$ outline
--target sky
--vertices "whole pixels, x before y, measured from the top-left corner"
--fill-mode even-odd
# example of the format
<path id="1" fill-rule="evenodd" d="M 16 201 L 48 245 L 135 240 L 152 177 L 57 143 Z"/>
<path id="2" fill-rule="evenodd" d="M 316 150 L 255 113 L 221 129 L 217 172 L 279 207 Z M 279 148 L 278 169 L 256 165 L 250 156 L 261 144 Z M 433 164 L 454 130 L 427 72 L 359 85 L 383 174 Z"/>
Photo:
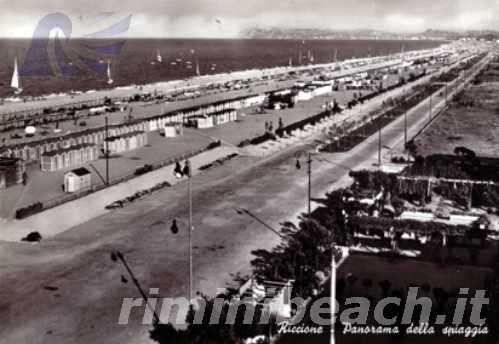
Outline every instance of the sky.
<path id="1" fill-rule="evenodd" d="M 499 0 L 243 0 L 87 0 L 0 0 L 0 37 L 31 37 L 40 20 L 48 14 L 58 12 L 69 17 L 72 24 L 71 37 L 79 37 L 109 27 L 131 14 L 130 28 L 119 35 L 129 37 L 173 37 L 226 38 L 237 37 L 244 29 L 253 27 L 266 28 L 273 27 L 337 29 L 335 30 L 368 28 L 393 32 L 414 33 L 429 29 L 463 30 L 474 29 L 488 29 L 499 30 Z"/>

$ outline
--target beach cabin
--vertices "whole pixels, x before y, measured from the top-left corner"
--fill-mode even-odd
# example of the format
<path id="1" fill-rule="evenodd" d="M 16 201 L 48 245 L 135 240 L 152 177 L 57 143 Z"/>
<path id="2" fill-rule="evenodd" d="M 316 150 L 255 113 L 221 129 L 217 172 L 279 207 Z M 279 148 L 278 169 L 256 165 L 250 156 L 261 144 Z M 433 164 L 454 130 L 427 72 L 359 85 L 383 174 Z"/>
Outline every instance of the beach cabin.
<path id="1" fill-rule="evenodd" d="M 135 131 L 124 134 L 110 137 L 104 140 L 103 147 L 104 150 L 108 149 L 109 154 L 116 154 L 136 149 L 145 146 L 148 142 L 148 137 L 146 132 L 140 131 Z"/>
<path id="2" fill-rule="evenodd" d="M 64 192 L 71 193 L 81 191 L 89 189 L 91 186 L 91 172 L 84 167 L 72 170 L 64 174 Z"/>
<path id="3" fill-rule="evenodd" d="M 166 123 L 163 127 L 163 134 L 165 138 L 171 138 L 184 135 L 183 134 L 183 126 L 182 124 L 170 123 Z"/>
<path id="4" fill-rule="evenodd" d="M 42 171 L 54 171 L 67 168 L 71 168 L 98 159 L 99 155 L 98 146 L 91 144 L 83 144 L 66 148 L 62 148 L 48 152 L 42 155 L 40 164 Z"/>

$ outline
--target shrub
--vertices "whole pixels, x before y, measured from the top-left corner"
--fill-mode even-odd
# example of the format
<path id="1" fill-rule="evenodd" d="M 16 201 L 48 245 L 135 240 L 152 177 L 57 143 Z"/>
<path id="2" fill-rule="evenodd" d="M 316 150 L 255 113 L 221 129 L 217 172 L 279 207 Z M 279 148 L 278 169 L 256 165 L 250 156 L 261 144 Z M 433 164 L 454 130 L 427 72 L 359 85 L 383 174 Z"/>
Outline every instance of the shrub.
<path id="1" fill-rule="evenodd" d="M 250 140 L 245 140 L 240 143 L 239 143 L 238 147 L 244 147 L 250 145 L 256 145 L 264 142 L 270 140 L 275 140 L 276 138 L 276 136 L 274 134 L 270 133 L 266 133 L 262 135 L 254 138 Z"/>
<path id="2" fill-rule="evenodd" d="M 210 150 L 221 146 L 221 144 L 222 144 L 220 140 L 214 142 L 212 142 L 208 144 L 207 149 L 208 150 Z"/>
<path id="3" fill-rule="evenodd" d="M 145 164 L 144 166 L 140 167 L 135 170 L 134 175 L 137 176 L 145 174 L 149 172 L 153 171 L 153 166 L 149 164 Z"/>
<path id="4" fill-rule="evenodd" d="M 251 144 L 249 139 L 246 139 L 242 141 L 238 144 L 239 149 L 240 148 L 242 148 L 247 146 Z"/>
<path id="5" fill-rule="evenodd" d="M 16 219 L 22 219 L 35 214 L 42 211 L 43 209 L 43 205 L 40 201 L 30 205 L 26 207 L 22 208 L 16 210 L 16 216 L 15 214 Z"/>

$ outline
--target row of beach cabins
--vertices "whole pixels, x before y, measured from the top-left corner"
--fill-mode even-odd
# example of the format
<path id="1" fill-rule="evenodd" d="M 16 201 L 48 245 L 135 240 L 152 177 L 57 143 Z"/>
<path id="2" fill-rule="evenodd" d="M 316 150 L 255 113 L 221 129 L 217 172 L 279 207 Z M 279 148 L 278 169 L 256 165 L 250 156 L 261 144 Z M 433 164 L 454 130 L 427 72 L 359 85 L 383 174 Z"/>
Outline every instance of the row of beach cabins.
<path id="1" fill-rule="evenodd" d="M 45 153 L 41 157 L 41 171 L 56 171 L 61 169 L 72 168 L 98 159 L 101 152 L 105 153 L 106 149 L 109 155 L 117 154 L 143 147 L 148 144 L 148 138 L 147 133 L 140 131 L 133 131 L 131 132 L 106 138 L 100 145 L 88 143 L 78 144 L 67 148 L 59 149 Z"/>
<path id="2" fill-rule="evenodd" d="M 53 171 L 74 167 L 98 159 L 99 153 L 107 149 L 110 154 L 121 153 L 145 146 L 148 141 L 147 136 L 148 132 L 160 131 L 171 126 L 176 126 L 180 123 L 184 125 L 191 125 L 198 128 L 205 128 L 237 120 L 237 109 L 263 104 L 266 95 L 252 95 L 226 101 L 222 101 L 199 107 L 194 107 L 171 113 L 164 114 L 136 120 L 133 122 L 108 126 L 107 130 L 103 127 L 88 129 L 56 137 L 3 147 L 0 151 L 0 157 L 20 158 L 26 163 L 40 162 L 41 170 L 46 171 Z"/>

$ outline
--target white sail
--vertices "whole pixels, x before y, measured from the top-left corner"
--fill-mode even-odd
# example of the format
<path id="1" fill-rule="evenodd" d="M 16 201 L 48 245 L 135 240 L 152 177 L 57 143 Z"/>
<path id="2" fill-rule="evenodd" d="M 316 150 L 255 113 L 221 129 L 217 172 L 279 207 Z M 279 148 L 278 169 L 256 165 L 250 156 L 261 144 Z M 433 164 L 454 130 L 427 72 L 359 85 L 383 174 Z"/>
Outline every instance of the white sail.
<path id="1" fill-rule="evenodd" d="M 161 63 L 162 61 L 162 57 L 160 53 L 160 51 L 158 48 L 157 51 L 156 58 L 157 62 Z"/>
<path id="2" fill-rule="evenodd" d="M 289 61 L 289 67 L 292 67 L 292 59 L 290 56 Z"/>
<path id="3" fill-rule="evenodd" d="M 111 74 L 110 62 L 108 59 L 107 68 L 107 80 L 108 78 L 107 83 L 109 84 L 113 84 L 114 80 L 112 79 Z"/>
<path id="4" fill-rule="evenodd" d="M 196 62 L 196 75 L 199 76 L 200 76 L 200 72 L 199 63 L 197 59 Z"/>
<path id="5" fill-rule="evenodd" d="M 11 81 L 11 87 L 14 88 L 16 93 L 20 93 L 22 90 L 20 82 L 19 74 L 18 70 L 17 57 L 14 61 L 14 70 Z"/>

